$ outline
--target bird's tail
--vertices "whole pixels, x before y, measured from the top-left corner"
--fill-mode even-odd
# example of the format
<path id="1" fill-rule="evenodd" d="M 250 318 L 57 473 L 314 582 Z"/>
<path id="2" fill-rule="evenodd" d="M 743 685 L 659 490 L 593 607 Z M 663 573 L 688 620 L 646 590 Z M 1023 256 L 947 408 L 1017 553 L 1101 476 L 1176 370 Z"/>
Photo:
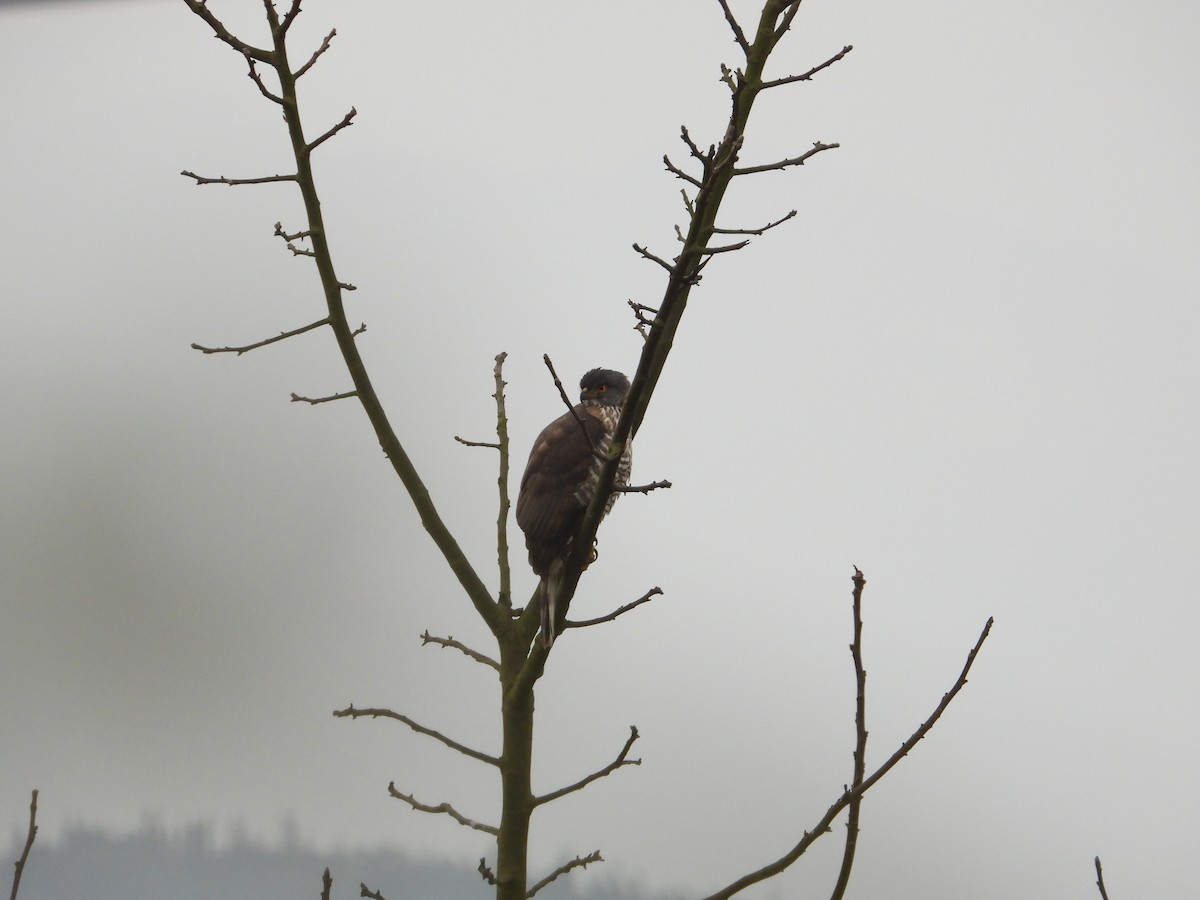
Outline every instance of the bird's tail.
<path id="1" fill-rule="evenodd" d="M 542 579 L 540 584 L 541 616 L 541 631 L 543 647 L 548 650 L 552 647 L 556 636 L 557 600 L 564 564 L 562 558 L 556 558 L 551 563 L 546 574 Z"/>

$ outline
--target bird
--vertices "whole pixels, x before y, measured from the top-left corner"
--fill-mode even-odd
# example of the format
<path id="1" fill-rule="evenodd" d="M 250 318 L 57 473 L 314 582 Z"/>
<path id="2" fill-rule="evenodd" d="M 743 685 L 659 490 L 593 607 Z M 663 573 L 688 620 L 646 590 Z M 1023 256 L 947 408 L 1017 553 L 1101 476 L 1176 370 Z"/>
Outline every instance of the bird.
<path id="1" fill-rule="evenodd" d="M 544 428 L 535 440 L 522 478 L 516 508 L 516 519 L 524 534 L 531 568 L 538 577 L 542 644 L 547 650 L 553 645 L 557 623 L 556 601 L 564 566 L 577 528 L 595 492 L 602 467 L 630 387 L 629 379 L 618 371 L 594 367 L 580 379 L 580 402 Z M 631 466 L 631 442 L 627 442 L 615 472 L 615 486 L 628 485 Z M 614 491 L 607 499 L 602 515 L 607 515 L 619 494 Z"/>

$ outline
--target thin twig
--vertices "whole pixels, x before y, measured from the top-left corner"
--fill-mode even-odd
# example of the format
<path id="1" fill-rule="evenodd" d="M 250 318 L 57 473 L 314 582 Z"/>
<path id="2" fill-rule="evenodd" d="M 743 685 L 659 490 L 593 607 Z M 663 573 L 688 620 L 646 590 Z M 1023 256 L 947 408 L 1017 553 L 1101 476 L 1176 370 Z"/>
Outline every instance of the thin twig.
<path id="1" fill-rule="evenodd" d="M 736 41 L 746 55 L 750 54 L 750 46 L 742 29 L 736 20 L 726 0 L 718 0 L 724 13 L 725 17 L 733 32 Z"/>
<path id="2" fill-rule="evenodd" d="M 667 170 L 672 173 L 678 178 L 685 180 L 692 184 L 698 188 L 703 186 L 703 182 L 688 174 L 680 169 L 671 162 L 668 155 L 664 154 L 663 159 L 664 164 Z"/>
<path id="3" fill-rule="evenodd" d="M 748 240 L 744 240 L 733 244 L 711 247 L 706 247 L 700 252 L 708 257 L 720 253 L 738 251 L 746 246 L 751 242 Z"/>
<path id="4" fill-rule="evenodd" d="M 631 760 L 626 759 L 633 744 L 640 737 L 636 726 L 630 726 L 630 735 L 620 752 L 613 761 L 603 768 L 594 772 L 573 784 L 544 795 L 533 797 L 534 808 L 580 790 L 595 781 L 610 774 L 623 766 L 634 765 L 641 766 L 641 759 Z"/>
<path id="5" fill-rule="evenodd" d="M 824 62 L 802 74 L 763 82 L 762 89 L 766 89 L 801 81 L 810 81 L 812 76 L 842 59 L 853 50 L 853 45 L 846 45 L 842 50 Z"/>
<path id="6" fill-rule="evenodd" d="M 635 243 L 632 246 L 635 251 L 645 258 L 657 263 L 669 272 L 673 272 L 673 266 L 664 260 L 648 251 L 649 250 Z"/>
<path id="7" fill-rule="evenodd" d="M 29 826 L 26 842 L 21 856 L 15 863 L 15 869 L 11 891 L 10 900 L 16 900 L 20 883 L 27 860 L 35 839 L 38 829 L 36 821 L 38 790 L 34 789 L 31 795 Z"/>
<path id="8" fill-rule="evenodd" d="M 380 892 L 369 889 L 366 884 L 360 882 L 360 897 L 371 898 L 371 900 L 386 900 Z"/>
<path id="9" fill-rule="evenodd" d="M 194 179 L 197 185 L 218 184 L 224 184 L 230 186 L 279 182 L 298 182 L 299 178 L 297 174 L 267 176 L 255 178 L 229 178 L 225 176 L 220 176 L 215 178 L 200 176 L 190 171 L 184 170 L 180 174 L 186 177 Z"/>
<path id="10" fill-rule="evenodd" d="M 533 897 L 543 888 L 550 884 L 560 876 L 565 874 L 575 868 L 581 867 L 586 868 L 588 864 L 604 861 L 598 850 L 584 857 L 578 857 L 560 866 L 547 876 L 539 881 L 525 893 L 526 898 Z"/>
<path id="11" fill-rule="evenodd" d="M 727 234 L 747 234 L 760 236 L 769 230 L 778 226 L 791 219 L 797 215 L 797 210 L 794 209 L 779 219 L 757 229 L 729 229 L 717 227 L 712 228 L 714 233 Z"/>
<path id="12" fill-rule="evenodd" d="M 504 390 L 506 383 L 503 379 L 503 366 L 507 356 L 506 351 L 496 355 L 493 372 L 495 389 L 497 446 L 499 453 L 498 478 L 497 554 L 500 584 L 498 598 L 500 605 L 511 609 L 511 570 L 508 537 L 508 523 L 511 506 L 509 491 L 510 448 Z"/>
<path id="13" fill-rule="evenodd" d="M 500 446 L 497 442 L 487 442 L 473 441 L 462 438 L 461 436 L 455 435 L 454 440 L 465 446 L 474 447 L 490 448 L 499 450 Z"/>
<path id="14" fill-rule="evenodd" d="M 293 392 L 290 396 L 292 402 L 302 402 L 314 405 L 358 396 L 358 391 L 349 391 L 335 394 L 322 397 L 312 398 L 305 396 L 299 395 Z"/>
<path id="15" fill-rule="evenodd" d="M 389 794 L 393 797 L 404 801 L 417 811 L 434 814 L 446 814 L 460 824 L 473 829 L 497 836 L 500 830 L 494 826 L 478 822 L 462 815 L 449 804 L 444 802 L 435 806 L 424 805 L 410 795 L 404 794 L 395 788 L 394 782 L 390 782 L 388 788 Z"/>
<path id="16" fill-rule="evenodd" d="M 353 124 L 353 120 L 357 113 L 356 108 L 352 107 L 342 120 L 307 145 L 307 149 L 310 154 L 315 149 L 321 144 L 345 128 Z"/>
<path id="17" fill-rule="evenodd" d="M 230 346 L 213 348 L 200 345 L 196 343 L 191 343 L 191 348 L 206 354 L 227 353 L 235 353 L 239 356 L 252 350 L 296 336 L 329 324 L 329 319 L 325 318 L 294 330 L 280 333 L 279 335 L 250 344 L 237 347 Z"/>
<path id="18" fill-rule="evenodd" d="M 330 900 L 331 895 L 332 879 L 329 867 L 326 867 L 323 874 L 322 881 L 322 885 L 321 900 Z"/>
<path id="19" fill-rule="evenodd" d="M 335 717 L 347 717 L 356 719 L 364 716 L 374 718 L 384 717 L 393 719 L 406 725 L 416 732 L 433 738 L 462 754 L 497 767 L 500 767 L 500 759 L 473 749 L 449 738 L 439 732 L 419 724 L 408 717 L 388 709 L 379 708 L 357 709 L 352 704 L 345 709 L 332 712 Z"/>
<path id="20" fill-rule="evenodd" d="M 663 594 L 662 588 L 654 587 L 636 600 L 620 607 L 607 615 L 591 619 L 576 621 L 567 620 L 563 628 L 578 628 L 587 627 L 611 621 L 623 614 Z"/>
<path id="21" fill-rule="evenodd" d="M 775 163 L 748 167 L 736 167 L 733 174 L 738 176 L 768 171 L 781 170 L 790 166 L 803 165 L 805 161 L 821 152 L 840 147 L 839 143 L 826 144 L 816 141 L 812 149 L 799 156 L 783 160 Z"/>
<path id="22" fill-rule="evenodd" d="M 224 42 L 240 53 L 249 55 L 257 61 L 274 65 L 274 54 L 270 51 L 254 47 L 233 36 L 216 16 L 207 9 L 206 0 L 183 0 L 189 8 L 212 27 L 215 37 Z"/>
<path id="23" fill-rule="evenodd" d="M 654 490 L 663 489 L 668 489 L 673 486 L 671 482 L 666 480 L 661 480 L 655 482 L 643 485 L 620 485 L 614 486 L 614 493 L 638 493 L 647 494 Z"/>
<path id="24" fill-rule="evenodd" d="M 798 844 L 782 857 L 755 871 L 740 878 L 726 887 L 710 895 L 704 900 L 725 900 L 750 886 L 782 872 L 800 857 L 816 840 L 829 831 L 833 821 L 855 796 L 864 794 L 898 764 L 934 726 L 950 703 L 967 682 L 967 677 L 979 651 L 989 634 L 994 619 L 989 618 L 972 650 L 968 654 L 966 662 L 957 680 L 932 713 L 910 737 L 891 756 L 857 787 L 848 787 L 810 831 L 806 831 Z"/>
<path id="25" fill-rule="evenodd" d="M 1097 877 L 1097 884 L 1102 900 L 1108 900 L 1108 896 L 1106 890 L 1103 878 L 1102 868 L 1100 859 L 1097 855 L 1095 858 L 1095 866 Z"/>
<path id="26" fill-rule="evenodd" d="M 550 372 L 554 383 L 564 404 L 581 429 L 584 435 L 593 456 L 599 453 L 581 413 L 576 409 L 576 405 L 571 402 L 548 354 L 543 354 L 543 361 Z"/>
<path id="27" fill-rule="evenodd" d="M 329 49 L 331 41 L 337 34 L 336 29 L 332 29 L 329 34 L 325 37 L 320 47 L 314 52 L 309 60 L 294 73 L 294 77 L 298 79 L 312 67 L 323 53 Z"/>
<path id="28" fill-rule="evenodd" d="M 442 647 L 455 649 L 472 659 L 499 671 L 500 667 L 498 662 L 483 654 L 470 648 L 451 637 L 444 638 L 432 635 L 426 630 L 421 636 L 422 645 L 434 644 Z"/>
<path id="29" fill-rule="evenodd" d="M 284 104 L 282 98 L 270 91 L 265 85 L 256 67 L 256 62 L 253 56 L 248 52 L 244 52 L 244 57 L 248 65 L 249 71 L 249 77 L 253 80 L 264 97 L 280 105 Z"/>
<path id="30" fill-rule="evenodd" d="M 485 858 L 481 857 L 477 869 L 484 881 L 491 885 L 496 885 L 496 878 L 494 873 L 486 864 Z"/>

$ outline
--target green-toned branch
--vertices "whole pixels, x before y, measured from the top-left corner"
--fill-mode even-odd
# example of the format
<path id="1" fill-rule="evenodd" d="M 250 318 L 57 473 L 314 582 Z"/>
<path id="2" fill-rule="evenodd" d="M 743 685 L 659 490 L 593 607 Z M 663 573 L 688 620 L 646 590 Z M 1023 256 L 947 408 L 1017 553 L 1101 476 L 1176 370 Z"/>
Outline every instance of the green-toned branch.
<path id="1" fill-rule="evenodd" d="M 724 900 L 755 884 L 781 873 L 799 858 L 816 840 L 829 831 L 834 820 L 857 797 L 863 795 L 899 763 L 933 727 L 954 698 L 967 683 L 967 678 L 978 653 L 989 634 L 994 620 L 989 618 L 972 650 L 968 654 L 966 662 L 957 680 L 932 713 L 910 737 L 880 766 L 857 786 L 847 788 L 810 831 L 806 831 L 800 841 L 783 856 L 761 868 L 740 878 L 724 888 L 708 896 L 705 900 Z"/>
<path id="2" fill-rule="evenodd" d="M 497 600 L 504 609 L 512 609 L 511 587 L 511 569 L 507 529 L 511 505 L 508 487 L 510 468 L 510 450 L 504 388 L 507 383 L 503 380 L 502 369 L 508 354 L 501 352 L 495 358 L 494 374 L 497 421 L 497 448 L 500 456 L 498 478 L 499 509 L 497 521 L 497 551 L 500 588 Z"/>

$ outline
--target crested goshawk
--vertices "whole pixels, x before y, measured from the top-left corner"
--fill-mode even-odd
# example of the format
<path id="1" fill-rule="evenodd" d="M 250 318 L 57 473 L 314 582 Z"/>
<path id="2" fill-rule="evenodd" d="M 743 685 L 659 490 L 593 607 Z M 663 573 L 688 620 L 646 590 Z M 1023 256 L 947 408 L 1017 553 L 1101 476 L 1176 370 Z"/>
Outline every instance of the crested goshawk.
<path id="1" fill-rule="evenodd" d="M 539 593 L 543 646 L 551 647 L 558 627 L 556 597 L 566 559 L 577 528 L 593 496 L 631 382 L 622 373 L 598 367 L 586 373 L 580 381 L 580 403 L 548 425 L 535 440 L 523 475 L 516 507 L 516 520 L 524 532 L 532 570 L 540 577 Z M 631 446 L 627 442 L 614 477 L 617 487 L 628 484 L 631 465 Z M 606 515 L 619 493 L 611 493 L 604 507 Z"/>

